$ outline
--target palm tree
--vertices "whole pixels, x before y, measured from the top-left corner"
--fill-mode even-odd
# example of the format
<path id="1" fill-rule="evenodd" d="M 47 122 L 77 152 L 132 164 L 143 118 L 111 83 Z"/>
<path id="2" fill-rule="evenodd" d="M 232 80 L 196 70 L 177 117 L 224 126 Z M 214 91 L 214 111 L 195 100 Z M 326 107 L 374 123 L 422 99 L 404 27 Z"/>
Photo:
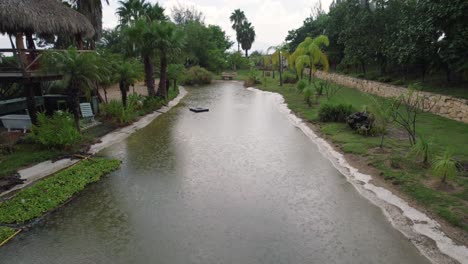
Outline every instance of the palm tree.
<path id="1" fill-rule="evenodd" d="M 452 154 L 447 150 L 442 154 L 443 155 L 437 157 L 433 163 L 432 165 L 432 169 L 434 173 L 437 176 L 442 177 L 441 183 L 446 183 L 447 178 L 453 178 L 457 175 L 457 171 L 456 162 L 453 158 Z"/>
<path id="2" fill-rule="evenodd" d="M 256 38 L 254 27 L 248 21 L 244 21 L 241 26 L 239 31 L 240 35 L 240 40 L 242 49 L 245 50 L 245 56 L 248 57 L 248 50 L 250 50 L 252 45 L 255 40 L 255 36 Z"/>
<path id="3" fill-rule="evenodd" d="M 116 79 L 119 83 L 119 88 L 121 92 L 122 103 L 125 109 L 127 106 L 127 92 L 129 91 L 129 87 L 134 84 L 142 78 L 143 74 L 142 66 L 140 62 L 136 60 L 119 60 L 116 66 L 115 71 L 115 75 Z"/>
<path id="4" fill-rule="evenodd" d="M 156 54 L 156 52 L 159 47 L 156 43 L 156 41 L 159 37 L 159 26 L 160 26 L 158 21 L 148 21 L 144 18 L 141 18 L 131 23 L 131 25 L 123 28 L 123 33 L 129 40 L 133 44 L 136 51 L 138 51 L 143 59 L 145 76 L 145 81 L 147 88 L 149 96 L 155 96 L 156 94 L 155 88 L 154 69 L 153 59 Z"/>
<path id="5" fill-rule="evenodd" d="M 324 52 L 321 50 L 321 46 L 328 46 L 329 42 L 328 37 L 324 35 L 321 35 L 313 39 L 311 37 L 307 37 L 303 42 L 301 42 L 293 53 L 290 58 L 291 66 L 295 65 L 296 72 L 302 79 L 304 67 L 307 66 L 310 68 L 309 75 L 309 85 L 312 79 L 312 75 L 316 70 L 316 65 L 322 65 L 325 71 L 328 71 L 329 67 L 328 59 Z"/>
<path id="6" fill-rule="evenodd" d="M 160 62 L 160 78 L 158 90 L 157 95 L 161 97 L 166 99 L 168 92 L 167 81 L 167 77 L 168 55 L 174 55 L 179 54 L 183 45 L 184 37 L 183 32 L 179 30 L 175 24 L 171 22 L 160 22 L 154 26 L 156 26 L 157 37 L 154 41 L 159 52 Z"/>
<path id="7" fill-rule="evenodd" d="M 74 0 L 78 11 L 87 17 L 93 26 L 95 31 L 95 34 L 91 43 L 92 49 L 96 48 L 95 47 L 95 42 L 101 38 L 102 30 L 102 15 L 103 17 L 102 11 L 103 7 L 102 2 L 105 1 L 108 5 L 110 0 Z"/>
<path id="8" fill-rule="evenodd" d="M 237 9 L 231 14 L 230 19 L 230 20 L 233 24 L 232 23 L 232 27 L 236 32 L 236 37 L 238 44 L 238 52 L 240 52 L 240 30 L 241 26 L 246 19 L 244 12 L 239 9 Z"/>
<path id="9" fill-rule="evenodd" d="M 282 76 L 283 66 L 283 61 L 284 59 L 288 60 L 290 55 L 289 53 L 287 44 L 283 43 L 283 44 L 276 46 L 272 46 L 268 48 L 267 53 L 271 50 L 272 50 L 276 51 L 272 54 L 272 64 L 279 67 L 278 68 L 280 81 L 280 86 L 284 85 L 283 84 Z"/>
<path id="10" fill-rule="evenodd" d="M 146 17 L 149 21 L 164 21 L 168 20 L 164 13 L 165 9 L 158 4 L 160 3 L 157 3 L 153 5 L 148 4 L 144 9 L 145 11 L 144 13 Z"/>
<path id="11" fill-rule="evenodd" d="M 51 52 L 44 55 L 43 60 L 44 70 L 58 74 L 63 75 L 63 79 L 66 84 L 69 97 L 69 109 L 72 111 L 77 130 L 80 130 L 79 121 L 80 117 L 79 102 L 79 96 L 83 94 L 89 94 L 93 86 L 93 82 L 101 79 L 101 76 L 110 74 L 105 68 L 99 66 L 97 55 L 94 53 L 89 52 L 83 53 L 78 52 L 76 48 L 71 48 L 64 52 Z"/>
<path id="12" fill-rule="evenodd" d="M 117 9 L 116 13 L 119 17 L 120 21 L 120 25 L 127 25 L 141 18 L 146 15 L 146 10 L 150 9 L 150 4 L 147 3 L 146 0 L 121 0 L 118 2 L 120 6 Z"/>

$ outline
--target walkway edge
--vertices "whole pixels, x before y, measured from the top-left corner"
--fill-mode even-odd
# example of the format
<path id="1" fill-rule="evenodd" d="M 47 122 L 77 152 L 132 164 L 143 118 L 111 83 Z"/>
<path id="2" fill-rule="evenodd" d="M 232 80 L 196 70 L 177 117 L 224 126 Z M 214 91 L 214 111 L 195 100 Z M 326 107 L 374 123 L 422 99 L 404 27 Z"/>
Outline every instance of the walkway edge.
<path id="1" fill-rule="evenodd" d="M 397 229 L 415 245 L 421 253 L 434 263 L 448 263 L 447 258 L 444 254 L 461 263 L 468 263 L 468 248 L 462 245 L 458 245 L 441 230 L 439 223 L 422 212 L 412 207 L 405 201 L 387 189 L 371 184 L 372 176 L 360 172 L 347 162 L 343 154 L 337 151 L 324 139 L 318 136 L 301 118 L 297 117 L 293 111 L 289 109 L 282 95 L 277 93 L 264 91 L 253 88 L 247 88 L 248 90 L 272 95 L 277 102 L 280 112 L 286 114 L 293 125 L 300 129 L 311 141 L 317 145 L 320 151 L 333 165 L 336 169 L 342 173 L 361 195 L 380 208 L 393 227 Z M 429 239 L 435 243 L 438 252 L 435 252 L 428 241 Z M 407 220 L 411 221 L 410 225 Z"/>
<path id="2" fill-rule="evenodd" d="M 138 130 L 147 126 L 159 116 L 168 111 L 177 104 L 186 96 L 187 92 L 182 86 L 179 86 L 179 95 L 168 103 L 168 105 L 163 107 L 156 111 L 144 116 L 139 120 L 128 126 L 116 130 L 107 134 L 100 138 L 100 142 L 91 146 L 88 152 L 93 155 L 105 148 L 106 148 L 123 140 Z M 73 165 L 82 160 L 66 158 L 55 161 L 48 160 L 18 171 L 20 178 L 26 181 L 22 184 L 18 185 L 13 188 L 2 193 L 0 193 L 0 197 L 1 197 L 17 190 L 22 189 L 41 179 Z"/>

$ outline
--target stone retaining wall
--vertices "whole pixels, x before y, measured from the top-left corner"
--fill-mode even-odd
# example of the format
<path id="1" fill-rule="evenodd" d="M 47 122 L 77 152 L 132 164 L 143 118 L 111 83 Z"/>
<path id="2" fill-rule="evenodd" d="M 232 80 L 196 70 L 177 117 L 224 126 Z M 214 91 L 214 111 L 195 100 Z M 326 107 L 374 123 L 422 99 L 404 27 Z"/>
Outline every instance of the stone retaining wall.
<path id="1" fill-rule="evenodd" d="M 361 79 L 334 73 L 328 73 L 317 71 L 315 76 L 321 79 L 329 80 L 337 84 L 357 89 L 364 92 L 384 97 L 391 97 L 398 96 L 405 93 L 407 90 L 406 88 L 379 82 Z M 435 105 L 429 111 L 433 113 L 447 118 L 466 123 L 468 123 L 468 100 L 464 99 L 458 98 L 426 92 L 419 92 L 427 101 L 426 105 Z"/>

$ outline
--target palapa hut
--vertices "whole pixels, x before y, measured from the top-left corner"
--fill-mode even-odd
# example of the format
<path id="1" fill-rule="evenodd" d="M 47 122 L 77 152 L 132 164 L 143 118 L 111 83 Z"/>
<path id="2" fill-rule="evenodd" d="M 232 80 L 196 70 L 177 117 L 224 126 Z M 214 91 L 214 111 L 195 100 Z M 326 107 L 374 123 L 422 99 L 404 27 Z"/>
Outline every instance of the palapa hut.
<path id="1" fill-rule="evenodd" d="M 0 52 L 13 52 L 18 59 L 19 65 L 17 72 L 0 72 L 0 79 L 27 83 L 27 100 L 28 108 L 32 122 L 36 123 L 36 110 L 34 96 L 34 87 L 39 86 L 41 80 L 57 78 L 57 76 L 47 76 L 44 74 L 33 70 L 38 57 L 40 56 L 35 46 L 32 35 L 35 34 L 41 34 L 56 35 L 60 34 L 74 36 L 77 42 L 78 49 L 83 49 L 83 39 L 92 37 L 94 34 L 93 26 L 85 16 L 71 8 L 65 5 L 60 0 L 0 0 L 0 33 L 9 35 L 12 47 L 12 49 L 0 49 Z M 23 40 L 23 36 L 26 36 L 26 50 Z M 16 36 L 16 43 L 13 42 L 11 36 Z"/>

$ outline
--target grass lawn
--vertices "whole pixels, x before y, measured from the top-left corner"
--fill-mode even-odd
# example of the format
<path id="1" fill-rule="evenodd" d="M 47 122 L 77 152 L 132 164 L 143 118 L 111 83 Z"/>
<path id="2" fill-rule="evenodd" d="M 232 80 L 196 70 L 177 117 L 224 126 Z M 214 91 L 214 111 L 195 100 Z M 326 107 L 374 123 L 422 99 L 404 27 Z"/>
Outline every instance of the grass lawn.
<path id="1" fill-rule="evenodd" d="M 440 188 L 440 180 L 433 177 L 430 168 L 424 166 L 418 158 L 407 156 L 410 148 L 405 132 L 397 127 L 392 128 L 392 133 L 386 136 L 384 143 L 384 151 L 377 151 L 380 141 L 380 136 L 364 136 L 356 133 L 343 123 L 322 123 L 318 121 L 318 113 L 319 105 L 328 101 L 324 96 L 320 97 L 317 103 L 311 107 L 305 104 L 303 97 L 292 84 L 286 84 L 280 88 L 278 79 L 266 78 L 266 84 L 257 85 L 258 89 L 279 93 L 283 95 L 290 109 L 306 120 L 316 124 L 324 135 L 340 147 L 343 152 L 355 154 L 364 157 L 367 162 L 380 171 L 383 178 L 411 197 L 420 204 L 424 206 L 432 212 L 454 225 L 468 231 L 468 177 L 462 173 L 449 183 L 448 188 Z M 419 115 L 417 122 L 417 133 L 422 134 L 431 141 L 430 152 L 434 155 L 449 148 L 460 162 L 468 163 L 468 124 L 455 121 L 428 113 Z M 373 105 L 370 96 L 352 88 L 342 87 L 340 91 L 327 102 L 331 104 L 351 104 L 356 110 L 360 111 L 366 106 Z M 246 75 L 241 73 L 238 78 L 242 79 Z"/>
<path id="2" fill-rule="evenodd" d="M 14 229 L 8 227 L 0 226 L 0 244 L 5 240 L 9 238 L 11 236 L 16 232 Z"/>

